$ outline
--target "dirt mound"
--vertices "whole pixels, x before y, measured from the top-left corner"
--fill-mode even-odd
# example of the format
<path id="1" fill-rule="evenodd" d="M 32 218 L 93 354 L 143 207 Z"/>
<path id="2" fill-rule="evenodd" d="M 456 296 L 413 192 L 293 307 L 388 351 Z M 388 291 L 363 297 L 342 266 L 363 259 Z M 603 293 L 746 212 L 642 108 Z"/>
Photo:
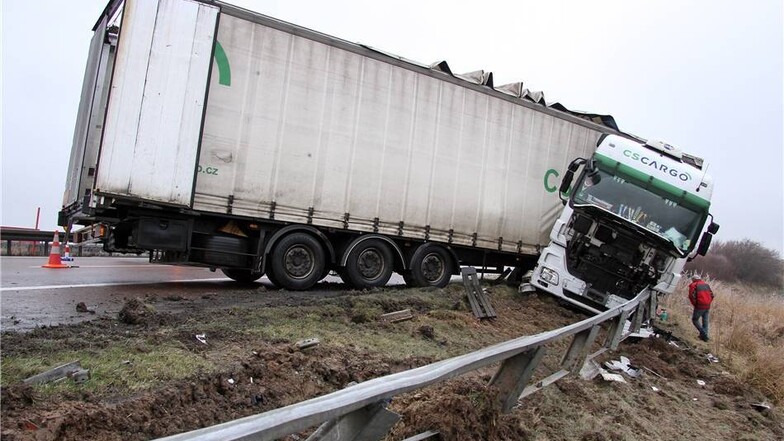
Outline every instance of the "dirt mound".
<path id="1" fill-rule="evenodd" d="M 2 403 L 4 410 L 12 410 L 23 409 L 31 405 L 35 402 L 36 398 L 35 392 L 31 385 L 20 383 L 0 388 L 0 396 L 2 396 Z"/>
<path id="2" fill-rule="evenodd" d="M 144 324 L 148 322 L 151 319 L 155 317 L 155 310 L 151 305 L 147 304 L 141 299 L 137 298 L 130 300 L 125 303 L 118 315 L 118 319 L 123 323 L 135 325 Z"/>
<path id="3" fill-rule="evenodd" d="M 486 382 L 475 379 L 460 378 L 452 381 L 441 387 L 431 388 L 393 400 L 390 409 L 402 415 L 401 421 L 396 425 L 388 439 L 403 439 L 430 430 L 435 430 L 440 433 L 441 439 L 450 440 L 514 440 L 529 439 L 532 434 L 521 425 L 519 420 L 510 414 L 504 415 L 499 414 L 499 406 L 495 400 L 497 389 L 486 387 Z"/>

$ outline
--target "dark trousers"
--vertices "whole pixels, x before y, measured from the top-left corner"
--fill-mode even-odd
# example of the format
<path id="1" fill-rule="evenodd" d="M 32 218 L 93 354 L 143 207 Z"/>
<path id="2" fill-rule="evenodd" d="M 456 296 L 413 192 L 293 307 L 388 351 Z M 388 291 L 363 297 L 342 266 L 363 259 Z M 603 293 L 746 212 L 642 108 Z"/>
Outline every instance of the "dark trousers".
<path id="1" fill-rule="evenodd" d="M 699 332 L 701 340 L 708 340 L 709 324 L 709 309 L 694 309 L 692 317 L 692 322 Z"/>

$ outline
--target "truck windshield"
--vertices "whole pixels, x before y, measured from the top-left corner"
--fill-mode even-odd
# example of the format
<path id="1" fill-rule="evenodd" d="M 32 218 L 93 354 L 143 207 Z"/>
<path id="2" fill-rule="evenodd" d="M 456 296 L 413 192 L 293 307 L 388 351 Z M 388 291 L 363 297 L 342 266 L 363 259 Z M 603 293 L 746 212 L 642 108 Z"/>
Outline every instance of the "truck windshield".
<path id="1" fill-rule="evenodd" d="M 600 208 L 626 220 L 634 223 L 673 243 L 678 250 L 684 254 L 690 250 L 695 242 L 705 215 L 701 210 L 692 208 L 676 200 L 675 196 L 660 190 L 600 169 L 595 176 L 584 174 L 573 197 L 573 205 L 592 205 Z"/>

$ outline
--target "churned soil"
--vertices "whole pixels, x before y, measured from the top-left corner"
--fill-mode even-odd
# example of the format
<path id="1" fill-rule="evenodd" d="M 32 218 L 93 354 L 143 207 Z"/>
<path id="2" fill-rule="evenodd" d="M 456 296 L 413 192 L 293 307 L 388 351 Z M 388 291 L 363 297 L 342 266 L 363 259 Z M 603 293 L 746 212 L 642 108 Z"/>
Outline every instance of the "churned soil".
<path id="1" fill-rule="evenodd" d="M 210 306 L 167 312 L 164 304 L 180 299 L 131 299 L 118 317 L 103 317 L 84 323 L 2 335 L 3 371 L 9 359 L 42 356 L 47 349 L 44 341 L 62 341 L 88 353 L 108 353 L 131 335 L 147 342 L 139 351 L 152 351 L 157 342 L 176 340 L 181 351 L 212 363 L 214 369 L 195 369 L 192 373 L 138 388 L 109 384 L 99 388 L 76 385 L 60 388 L 3 381 L 0 406 L 2 440 L 145 440 L 171 435 L 259 413 L 339 390 L 348 385 L 436 362 L 457 346 L 463 353 L 494 343 L 559 327 L 587 318 L 543 295 L 524 296 L 507 287 L 487 287 L 499 319 L 479 322 L 470 312 L 459 284 L 410 296 L 407 289 L 387 289 L 370 292 L 345 291 L 320 299 L 278 291 L 258 293 L 243 287 L 248 299 L 240 303 L 224 300 L 238 295 L 209 297 Z M 709 362 L 702 350 L 660 338 L 624 342 L 618 350 L 601 356 L 598 363 L 625 355 L 643 373 L 637 378 L 625 376 L 626 383 L 607 382 L 600 376 L 588 381 L 572 375 L 520 401 L 520 405 L 505 415 L 498 412 L 495 389 L 488 386 L 496 365 L 393 398 L 387 408 L 402 416 L 386 439 L 400 440 L 432 429 L 444 440 L 657 440 L 661 439 L 784 440 L 784 427 L 777 409 L 758 411 L 750 404 L 764 401 L 764 396 L 740 383 L 719 363 Z M 293 339 L 275 335 L 233 332 L 231 327 L 217 328 L 214 323 L 232 324 L 250 320 L 258 307 L 286 317 L 296 326 L 298 308 L 319 316 L 325 326 L 335 323 L 351 331 L 353 344 L 338 343 L 325 339 L 315 347 L 299 351 Z M 556 370 L 567 341 L 550 347 L 534 381 Z M 363 341 L 382 341 L 385 334 L 393 334 L 413 347 L 408 355 Z M 380 323 L 377 314 L 409 308 L 416 318 L 397 324 Z M 193 337 L 193 330 L 209 324 L 208 345 Z M 315 428 L 285 437 L 287 441 L 305 439 Z M 446 352 L 414 350 L 417 345 L 442 349 Z"/>

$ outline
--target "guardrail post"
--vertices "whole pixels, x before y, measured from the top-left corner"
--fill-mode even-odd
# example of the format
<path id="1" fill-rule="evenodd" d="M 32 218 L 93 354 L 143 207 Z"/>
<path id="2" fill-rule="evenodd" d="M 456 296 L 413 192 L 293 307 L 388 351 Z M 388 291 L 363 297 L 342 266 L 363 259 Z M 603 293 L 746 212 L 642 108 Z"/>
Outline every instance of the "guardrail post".
<path id="1" fill-rule="evenodd" d="M 651 292 L 650 296 L 648 300 L 648 311 L 649 317 L 652 317 L 657 315 L 658 305 L 658 297 L 656 293 L 657 292 Z"/>
<path id="2" fill-rule="evenodd" d="M 383 439 L 395 423 L 400 419 L 399 415 L 386 409 L 385 404 L 380 402 L 359 409 L 322 424 L 306 441 L 375 441 Z"/>
<path id="3" fill-rule="evenodd" d="M 644 317 L 647 305 L 647 302 L 641 301 L 637 306 L 632 323 L 631 329 L 630 329 L 632 333 L 637 333 L 640 331 Z"/>
<path id="4" fill-rule="evenodd" d="M 568 350 L 564 356 L 561 363 L 561 367 L 569 371 L 573 371 L 578 363 L 584 362 L 590 348 L 597 336 L 600 329 L 600 325 L 595 325 L 590 328 L 575 334 L 571 344 Z"/>
<path id="5" fill-rule="evenodd" d="M 605 344 L 605 347 L 608 347 L 612 350 L 616 350 L 623 336 L 624 326 L 629 314 L 629 311 L 624 310 L 616 317 L 610 320 L 610 326 Z"/>
<path id="6" fill-rule="evenodd" d="M 513 357 L 506 359 L 491 380 L 489 384 L 498 388 L 499 392 L 498 400 L 501 406 L 501 413 L 508 413 L 517 403 L 520 396 L 525 387 L 530 380 L 536 368 L 545 354 L 545 346 L 539 346 L 534 348 Z"/>

